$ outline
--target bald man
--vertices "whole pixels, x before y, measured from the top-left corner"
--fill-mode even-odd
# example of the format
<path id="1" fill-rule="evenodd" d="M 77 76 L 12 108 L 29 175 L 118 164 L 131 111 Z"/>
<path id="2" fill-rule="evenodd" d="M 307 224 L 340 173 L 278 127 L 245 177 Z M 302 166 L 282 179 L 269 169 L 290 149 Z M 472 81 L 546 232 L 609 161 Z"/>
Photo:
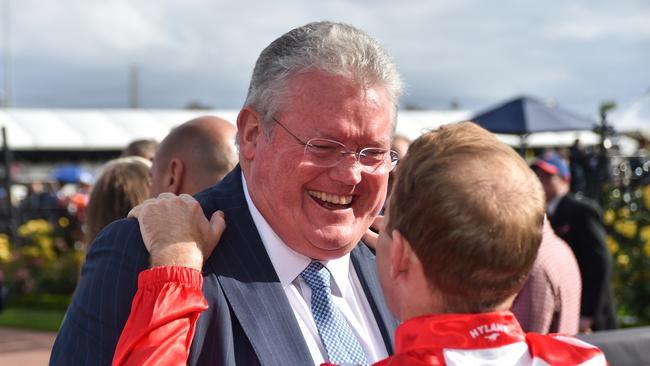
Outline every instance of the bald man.
<path id="1" fill-rule="evenodd" d="M 151 171 L 151 197 L 157 197 L 160 193 L 169 192 L 178 195 L 184 193 L 192 195 L 212 186 L 221 180 L 225 174 L 232 170 L 237 163 L 237 156 L 234 143 L 235 137 L 237 131 L 234 125 L 223 119 L 211 116 L 204 116 L 189 121 L 173 129 L 158 146 L 155 154 Z"/>

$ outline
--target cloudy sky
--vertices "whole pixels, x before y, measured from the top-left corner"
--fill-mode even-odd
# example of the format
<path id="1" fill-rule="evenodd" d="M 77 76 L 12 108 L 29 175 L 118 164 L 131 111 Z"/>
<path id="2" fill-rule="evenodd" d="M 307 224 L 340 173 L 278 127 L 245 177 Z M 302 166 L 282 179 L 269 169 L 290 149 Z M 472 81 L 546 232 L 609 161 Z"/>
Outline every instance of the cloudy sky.
<path id="1" fill-rule="evenodd" d="M 401 104 L 433 109 L 447 109 L 454 100 L 464 109 L 481 109 L 518 94 L 528 94 L 556 101 L 566 108 L 593 115 L 602 100 L 615 100 L 622 106 L 650 90 L 650 2 L 646 0 L 536 1 L 521 0 L 487 1 L 473 0 L 381 0 L 275 1 L 162 0 L 0 0 L 2 15 L 2 46 L 10 45 L 11 104 L 16 107 L 117 108 L 128 106 L 129 69 L 137 64 L 139 79 L 139 102 L 143 108 L 182 108 L 193 100 L 217 108 L 240 108 L 256 57 L 268 43 L 291 28 L 312 21 L 325 19 L 348 22 L 365 30 L 380 41 L 394 58 L 405 79 L 407 90 Z M 4 69 L 0 69 L 0 81 L 6 78 Z"/>

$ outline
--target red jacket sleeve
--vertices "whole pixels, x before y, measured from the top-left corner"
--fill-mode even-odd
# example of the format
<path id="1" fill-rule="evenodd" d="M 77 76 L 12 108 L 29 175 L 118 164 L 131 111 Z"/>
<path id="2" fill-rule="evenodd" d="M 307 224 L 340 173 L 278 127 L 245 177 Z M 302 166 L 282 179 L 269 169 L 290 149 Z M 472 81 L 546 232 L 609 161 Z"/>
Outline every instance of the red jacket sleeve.
<path id="1" fill-rule="evenodd" d="M 207 302 L 203 296 L 201 289 L 203 280 L 200 271 L 184 267 L 173 267 L 157 267 L 141 272 L 138 279 L 138 289 L 133 300 L 130 314 L 119 340 L 113 359 L 112 365 L 161 365 L 165 366 L 186 365 L 190 347 L 199 313 L 208 308 Z"/>

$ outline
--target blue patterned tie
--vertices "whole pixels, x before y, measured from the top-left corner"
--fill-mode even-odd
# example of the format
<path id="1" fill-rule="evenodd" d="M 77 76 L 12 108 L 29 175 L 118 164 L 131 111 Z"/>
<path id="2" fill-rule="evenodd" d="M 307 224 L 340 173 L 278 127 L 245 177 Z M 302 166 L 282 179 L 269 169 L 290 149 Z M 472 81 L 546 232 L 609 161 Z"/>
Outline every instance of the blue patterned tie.
<path id="1" fill-rule="evenodd" d="M 311 301 L 311 310 L 321 338 L 327 351 L 330 363 L 340 364 L 368 365 L 364 352 L 358 340 L 343 315 L 333 303 L 330 286 L 330 273 L 321 263 L 314 261 L 300 274 L 312 290 Z"/>

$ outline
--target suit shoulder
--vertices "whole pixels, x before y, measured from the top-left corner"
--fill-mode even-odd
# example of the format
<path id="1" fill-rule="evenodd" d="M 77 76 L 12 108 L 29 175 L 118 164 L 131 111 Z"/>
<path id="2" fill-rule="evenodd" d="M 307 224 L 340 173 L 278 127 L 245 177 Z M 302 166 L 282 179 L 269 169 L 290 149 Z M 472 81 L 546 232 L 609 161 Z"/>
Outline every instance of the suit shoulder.
<path id="1" fill-rule="evenodd" d="M 98 261 L 103 262 L 109 260 L 121 260 L 141 262 L 135 265 L 139 267 L 148 263 L 148 254 L 142 238 L 137 220 L 133 219 L 121 219 L 111 223 L 102 230 L 97 237 L 91 244 L 86 257 L 86 263 L 95 263 Z"/>
<path id="2" fill-rule="evenodd" d="M 351 253 L 351 255 L 357 255 L 370 259 L 374 260 L 376 256 L 375 250 L 371 247 L 366 244 L 362 241 L 359 241 L 356 246 Z"/>
<path id="3" fill-rule="evenodd" d="M 219 185 L 214 185 L 216 186 L 211 187 L 196 194 L 194 197 L 200 204 L 205 211 L 209 211 L 209 208 L 216 207 L 211 211 L 215 211 L 218 204 L 218 198 L 222 193 L 220 189 L 219 190 Z"/>
<path id="4" fill-rule="evenodd" d="M 105 245 L 110 242 L 110 245 L 128 245 L 127 242 L 137 241 L 142 242 L 142 239 L 137 219 L 120 219 L 115 221 L 114 221 L 105 227 L 98 235 L 91 245 L 91 249 L 92 247 Z"/>
<path id="5" fill-rule="evenodd" d="M 237 167 L 232 171 L 220 182 L 214 186 L 198 193 L 194 197 L 201 205 L 206 217 L 210 217 L 212 213 L 218 210 L 228 210 L 234 208 L 246 207 L 241 178 L 241 170 Z"/>
<path id="6" fill-rule="evenodd" d="M 571 206 L 573 210 L 593 213 L 600 216 L 601 211 L 598 203 L 590 198 L 580 195 L 574 195 L 570 194 L 566 196 L 567 203 Z"/>

